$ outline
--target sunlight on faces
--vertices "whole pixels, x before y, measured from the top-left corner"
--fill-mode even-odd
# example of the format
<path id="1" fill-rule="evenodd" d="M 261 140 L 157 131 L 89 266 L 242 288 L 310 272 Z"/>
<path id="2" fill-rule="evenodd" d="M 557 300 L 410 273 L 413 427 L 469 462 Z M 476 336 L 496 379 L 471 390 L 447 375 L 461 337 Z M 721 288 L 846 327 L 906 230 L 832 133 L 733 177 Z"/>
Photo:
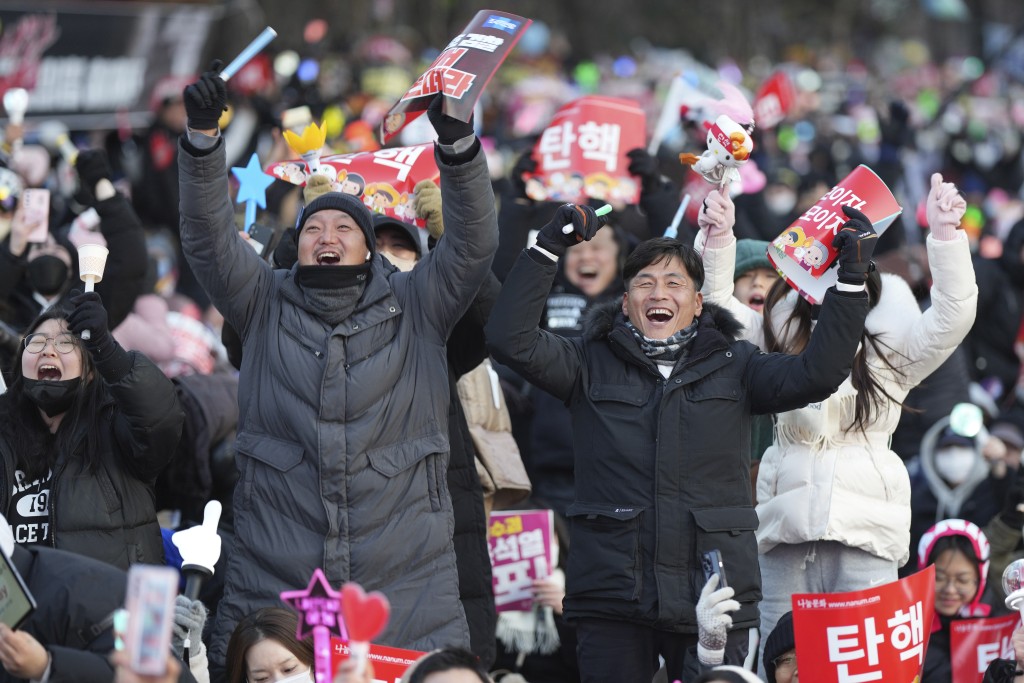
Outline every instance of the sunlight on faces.
<path id="1" fill-rule="evenodd" d="M 409 237 L 397 228 L 386 225 L 375 229 L 376 243 L 377 252 L 384 256 L 401 271 L 407 272 L 413 268 L 418 260 L 414 245 L 410 241 Z"/>
<path id="2" fill-rule="evenodd" d="M 769 290 L 779 276 L 773 269 L 759 267 L 750 270 L 738 277 L 734 284 L 733 296 L 745 305 L 758 312 L 762 311 L 766 296 Z"/>
<path id="3" fill-rule="evenodd" d="M 271 683 L 285 679 L 310 669 L 308 665 L 304 664 L 289 650 L 276 640 L 269 638 L 265 638 L 250 647 L 245 656 L 246 675 L 249 683 Z"/>
<path id="4" fill-rule="evenodd" d="M 632 280 L 623 298 L 623 313 L 636 328 L 647 338 L 661 340 L 666 339 L 690 324 L 702 311 L 702 296 L 680 260 L 676 256 L 647 265 L 641 269 Z"/>
<path id="5" fill-rule="evenodd" d="M 25 378 L 36 380 L 56 381 L 73 379 L 81 376 L 83 367 L 80 344 L 76 340 L 75 347 L 70 353 L 63 354 L 58 352 L 54 342 L 48 341 L 40 353 L 31 353 L 25 350 L 22 355 L 22 373 Z M 41 324 L 26 337 L 39 333 L 56 340 L 63 335 L 68 335 L 71 339 L 75 339 L 67 329 L 65 321 L 53 319 L 48 319 Z"/>
<path id="6" fill-rule="evenodd" d="M 598 296 L 609 286 L 616 277 L 618 265 L 619 246 L 615 239 L 613 230 L 607 226 L 597 231 L 591 240 L 580 243 L 567 249 L 564 259 L 564 270 L 567 278 L 571 284 L 579 289 L 588 297 Z"/>
<path id="7" fill-rule="evenodd" d="M 360 227 L 349 214 L 335 209 L 324 209 L 315 213 L 308 218 L 299 234 L 298 245 L 298 261 L 300 266 L 321 265 L 358 265 L 365 262 L 369 253 L 365 237 Z"/>
<path id="8" fill-rule="evenodd" d="M 935 562 L 935 582 L 936 596 L 935 609 L 940 615 L 949 617 L 957 615 L 962 608 L 971 602 L 979 586 L 977 566 L 960 551 L 952 548 L 941 552 Z"/>

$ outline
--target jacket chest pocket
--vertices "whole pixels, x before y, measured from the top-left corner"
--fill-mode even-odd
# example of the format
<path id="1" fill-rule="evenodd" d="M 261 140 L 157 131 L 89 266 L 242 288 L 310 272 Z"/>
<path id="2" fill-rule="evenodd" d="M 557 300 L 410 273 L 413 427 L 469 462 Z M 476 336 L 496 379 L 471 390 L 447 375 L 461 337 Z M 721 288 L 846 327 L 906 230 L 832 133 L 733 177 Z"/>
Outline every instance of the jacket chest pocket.
<path id="1" fill-rule="evenodd" d="M 432 512 L 451 509 L 450 498 L 447 494 L 446 476 L 449 444 L 447 439 L 441 432 L 423 437 L 367 451 L 367 458 L 372 469 L 387 479 L 386 486 L 394 489 L 394 495 L 401 495 L 403 500 L 411 502 L 426 495 Z M 422 472 L 418 465 L 421 461 L 425 463 Z"/>
<path id="2" fill-rule="evenodd" d="M 645 386 L 641 384 L 619 384 L 593 383 L 589 386 L 588 395 L 590 400 L 598 412 L 603 415 L 633 419 L 637 418 L 648 401 L 653 390 L 652 386 Z"/>
<path id="3" fill-rule="evenodd" d="M 241 471 L 242 501 L 244 507 L 249 508 L 255 491 L 263 489 L 287 490 L 280 481 L 285 473 L 294 468 L 302 461 L 304 450 L 299 444 L 277 438 L 251 432 L 242 432 L 237 435 L 235 445 L 237 453 L 241 456 L 238 460 Z"/>
<path id="4" fill-rule="evenodd" d="M 742 388 L 739 379 L 730 377 L 711 377 L 685 387 L 688 400 L 695 402 L 714 401 L 725 401 L 738 402 L 742 394 Z"/>
<path id="5" fill-rule="evenodd" d="M 705 582 L 700 563 L 702 553 L 715 549 L 721 552 L 727 584 L 735 589 L 735 599 L 742 603 L 756 602 L 762 598 L 759 564 L 754 533 L 758 525 L 758 516 L 752 507 L 720 507 L 720 508 L 691 509 L 697 528 L 696 541 L 696 552 L 691 571 L 691 579 L 695 603 Z"/>
<path id="6" fill-rule="evenodd" d="M 571 551 L 568 556 L 567 597 L 612 599 L 630 601 L 639 600 L 642 589 L 642 573 L 641 525 L 644 507 L 575 503 L 566 510 L 570 525 L 570 539 Z"/>

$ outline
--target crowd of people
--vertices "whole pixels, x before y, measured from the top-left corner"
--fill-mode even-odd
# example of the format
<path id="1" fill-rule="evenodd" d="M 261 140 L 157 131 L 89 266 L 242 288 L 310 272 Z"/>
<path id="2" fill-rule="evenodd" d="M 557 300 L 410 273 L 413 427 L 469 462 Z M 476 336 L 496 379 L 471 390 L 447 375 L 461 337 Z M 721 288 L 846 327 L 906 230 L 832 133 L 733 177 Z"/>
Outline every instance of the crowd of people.
<path id="1" fill-rule="evenodd" d="M 229 169 L 255 150 L 263 165 L 296 157 L 282 142 L 297 104 L 345 113 L 326 141 L 331 152 L 371 151 L 389 89 L 330 92 L 329 84 L 280 75 L 242 91 L 210 71 L 154 93 L 154 123 L 137 135 L 82 133 L 77 158 L 37 143 L 33 122 L 6 125 L 0 159 L 0 550 L 23 577 L 39 606 L 16 630 L 0 624 L 0 680 L 312 682 L 316 656 L 280 593 L 305 586 L 318 567 L 332 587 L 351 580 L 387 596 L 393 612 L 379 644 L 427 653 L 402 678 L 415 682 L 796 681 L 799 663 L 791 596 L 865 590 L 933 566 L 935 601 L 921 683 L 951 683 L 951 625 L 1006 612 L 1000 578 L 1007 564 L 1024 556 L 1024 393 L 1020 379 L 1024 339 L 1024 165 L 1018 128 L 972 109 L 975 98 L 1009 105 L 1018 87 L 992 71 L 970 83 L 954 64 L 872 76 L 820 59 L 817 70 L 789 68 L 798 91 L 792 108 L 778 125 L 753 129 L 754 151 L 739 183 L 712 185 L 674 159 L 704 143 L 704 114 L 684 105 L 654 150 L 628 150 L 641 199 L 604 213 L 602 198 L 567 204 L 531 199 L 526 185 L 538 166 L 530 147 L 558 104 L 592 90 L 657 103 L 632 86 L 665 70 L 654 52 L 630 66 L 594 64 L 571 79 L 547 53 L 508 64 L 519 80 L 499 78 L 469 123 L 445 114 L 438 96 L 423 116 L 440 178 L 416 184 L 413 210 L 425 229 L 380 213 L 313 172 L 303 188 L 275 179 L 257 221 L 274 234 L 259 252 L 241 222 Z M 199 524 L 208 501 L 221 502 L 221 557 L 197 596 L 178 595 L 166 676 L 135 674 L 117 642 L 108 616 L 125 601 L 126 571 L 138 564 L 182 564 L 170 534 Z M 814 306 L 779 275 L 767 257 L 768 244 L 860 162 L 871 167 L 903 203 L 904 213 L 880 236 L 865 213 L 846 205 L 835 239 L 837 284 Z M 494 600 L 487 514 L 507 509 L 551 509 L 559 552 L 549 575 L 532 583 L 530 611 L 498 611 Z M 77 246 L 100 242 L 110 251 L 101 282 L 83 292 Z M 351 70 L 413 69 L 410 54 L 379 47 L 353 56 Z M 1017 681 L 1024 664 L 1024 626 L 1013 637 L 1014 658 L 993 661 L 985 681 Z M 25 201 L 39 187 L 50 191 L 45 234 L 32 232 Z M 346 661 L 334 681 L 372 683 L 374 668 Z M 981 413 L 986 429 L 965 430 L 953 416 L 966 407 Z M 701 559 L 715 550 L 726 574 L 706 577 Z M 696 199 L 672 230 L 673 216 L 687 194 Z"/>

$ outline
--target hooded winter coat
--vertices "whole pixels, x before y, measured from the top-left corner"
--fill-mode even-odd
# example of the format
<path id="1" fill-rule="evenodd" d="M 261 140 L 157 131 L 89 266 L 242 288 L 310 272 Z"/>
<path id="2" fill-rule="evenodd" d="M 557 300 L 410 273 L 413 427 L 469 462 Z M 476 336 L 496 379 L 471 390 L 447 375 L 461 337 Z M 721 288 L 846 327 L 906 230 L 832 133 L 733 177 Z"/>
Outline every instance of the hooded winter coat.
<path id="1" fill-rule="evenodd" d="M 587 617 L 625 620 L 672 632 L 697 633 L 695 606 L 704 581 L 699 558 L 705 550 L 720 549 L 741 609 L 733 615 L 734 628 L 757 626 L 761 592 L 754 532 L 759 522 L 751 504 L 749 477 L 750 415 L 782 407 L 788 410 L 828 396 L 848 373 L 867 306 L 865 295 L 829 293 L 823 308 L 821 325 L 803 355 L 763 354 L 750 343 L 736 339 L 741 329 L 733 316 L 721 308 L 705 305 L 688 355 L 665 379 L 625 326 L 619 301 L 599 307 L 580 338 L 567 339 L 538 328 L 557 264 L 532 250 L 522 254 L 506 280 L 486 330 L 491 353 L 537 386 L 563 400 L 571 411 L 576 473 L 575 501 L 569 509 L 570 537 L 565 614 L 568 619 Z"/>
<path id="2" fill-rule="evenodd" d="M 977 293 L 967 237 L 959 232 L 955 240 L 941 241 L 929 235 L 927 247 L 934 283 L 931 290 L 932 306 L 922 314 L 907 283 L 897 276 L 882 274 L 881 298 L 868 315 L 863 329 L 877 336 L 887 360 L 900 371 L 895 373 L 871 347 L 866 350 L 868 366 L 891 400 L 886 400 L 864 432 L 853 427 L 856 393 L 849 376 L 829 399 L 792 412 L 777 407 L 776 440 L 762 457 L 757 484 L 758 513 L 761 523 L 757 533 L 759 552 L 766 553 L 780 543 L 793 544 L 817 540 L 837 541 L 903 565 L 910 552 L 910 480 L 904 463 L 889 447 L 889 439 L 898 422 L 901 408 L 899 403 L 915 385 L 937 368 L 966 336 L 975 319 Z M 764 347 L 763 317 L 732 298 L 735 241 L 725 248 L 703 250 L 706 278 L 703 290 L 706 301 L 730 308 L 747 328 L 744 337 Z M 771 322 L 778 338 L 796 303 L 797 294 L 793 290 L 773 311 Z"/>
<path id="3" fill-rule="evenodd" d="M 229 560 L 224 597 L 219 607 L 210 648 L 211 667 L 222 665 L 229 635 L 239 618 L 261 607 L 279 604 L 279 592 L 307 586 L 314 568 L 322 568 L 333 587 L 351 579 L 387 595 L 393 609 L 390 622 L 378 643 L 424 651 L 450 644 L 469 646 L 469 634 L 461 605 L 454 552 L 452 504 L 445 478 L 449 456 L 448 421 L 449 397 L 445 342 L 485 278 L 498 240 L 493 200 L 483 152 L 464 164 L 452 165 L 438 154 L 446 233 L 427 261 L 406 274 L 398 271 L 372 249 L 370 277 L 352 315 L 333 328 L 310 309 L 292 271 L 274 270 L 237 236 L 227 183 L 223 141 L 204 153 L 184 144 L 179 155 L 182 247 L 213 302 L 242 338 L 243 352 L 239 389 L 240 417 L 236 445 L 240 477 L 234 496 L 236 548 Z"/>
<path id="4" fill-rule="evenodd" d="M 59 453 L 53 467 L 48 510 L 52 546 L 87 556 L 125 570 L 134 564 L 164 564 L 163 544 L 155 506 L 154 481 L 175 454 L 184 421 L 184 415 L 171 382 L 142 354 L 130 351 L 131 365 L 128 374 L 111 384 L 95 376 L 92 380 L 105 382 L 100 405 L 91 407 L 89 413 L 96 416 L 77 425 L 72 452 Z M 16 475 L 16 459 L 10 440 L 0 430 L 0 510 L 9 511 Z M 83 451 L 88 445 L 87 434 L 89 429 L 98 430 L 98 466 L 92 471 L 86 464 Z M 14 413 L 6 400 L 0 398 L 0 421 L 12 420 Z"/>

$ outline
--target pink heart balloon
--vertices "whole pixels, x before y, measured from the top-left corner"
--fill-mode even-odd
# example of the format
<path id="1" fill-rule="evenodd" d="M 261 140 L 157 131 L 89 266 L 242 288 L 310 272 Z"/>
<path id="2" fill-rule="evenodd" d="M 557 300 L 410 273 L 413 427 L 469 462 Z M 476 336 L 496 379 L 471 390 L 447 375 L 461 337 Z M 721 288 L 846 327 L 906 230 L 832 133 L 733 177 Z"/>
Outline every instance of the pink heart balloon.
<path id="1" fill-rule="evenodd" d="M 367 595 L 358 583 L 349 582 L 342 586 L 342 612 L 349 637 L 351 642 L 372 642 L 386 627 L 390 614 L 390 606 L 386 597 L 382 593 L 374 591 Z"/>

